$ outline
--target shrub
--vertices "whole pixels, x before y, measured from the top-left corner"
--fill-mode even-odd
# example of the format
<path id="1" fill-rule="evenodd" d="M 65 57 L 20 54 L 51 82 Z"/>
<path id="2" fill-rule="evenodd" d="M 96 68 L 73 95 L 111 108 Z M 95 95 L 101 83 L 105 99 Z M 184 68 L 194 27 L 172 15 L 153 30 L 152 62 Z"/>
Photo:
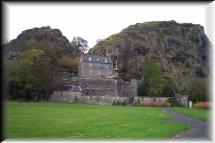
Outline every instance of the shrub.
<path id="1" fill-rule="evenodd" d="M 126 105 L 126 101 L 122 101 L 114 100 L 112 104 L 113 105 L 121 105 L 125 106 Z"/>
<path id="2" fill-rule="evenodd" d="M 194 108 L 206 109 L 209 109 L 210 106 L 208 105 L 211 103 L 207 102 L 199 102 L 193 105 Z"/>
<path id="3" fill-rule="evenodd" d="M 74 103 L 80 103 L 80 102 L 79 98 L 75 96 L 74 99 Z"/>

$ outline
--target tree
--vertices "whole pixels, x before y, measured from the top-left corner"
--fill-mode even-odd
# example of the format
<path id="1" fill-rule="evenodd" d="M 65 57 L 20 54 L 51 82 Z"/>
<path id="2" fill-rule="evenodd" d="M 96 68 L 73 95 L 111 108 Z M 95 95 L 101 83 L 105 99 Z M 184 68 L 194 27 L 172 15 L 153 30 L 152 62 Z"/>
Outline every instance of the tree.
<path id="1" fill-rule="evenodd" d="M 157 64 L 155 60 L 156 59 L 154 59 L 150 57 L 146 57 L 140 66 L 141 71 L 144 76 L 144 80 L 145 88 L 147 89 L 148 93 L 148 95 L 153 96 L 161 96 L 164 88 L 171 79 L 162 72 L 160 68 Z"/>
<path id="2" fill-rule="evenodd" d="M 64 56 L 59 60 L 58 65 L 61 67 L 69 70 L 69 72 L 73 73 L 77 73 L 78 71 L 78 67 L 79 65 L 77 61 L 73 58 L 72 59 L 69 55 L 65 55 L 67 56 Z"/>
<path id="3" fill-rule="evenodd" d="M 201 101 L 207 101 L 208 99 L 208 93 L 209 95 L 208 90 L 209 90 L 208 87 L 208 80 L 205 78 L 199 78 L 201 79 L 196 79 L 191 82 L 189 87 L 188 92 L 189 99 L 193 101 L 195 103 Z"/>
<path id="4" fill-rule="evenodd" d="M 29 41 L 24 48 L 24 50 L 18 53 L 16 60 L 10 60 L 7 66 L 7 84 L 9 88 L 8 90 L 10 95 L 11 100 L 12 99 L 37 100 L 44 99 L 48 99 L 48 95 L 51 94 L 55 84 L 54 79 L 54 73 L 57 67 L 62 67 L 67 69 L 71 72 L 76 73 L 78 72 L 78 62 L 70 55 L 60 55 L 56 48 L 50 45 L 46 45 L 45 47 L 42 45 L 33 41 Z"/>
<path id="5" fill-rule="evenodd" d="M 154 58 L 150 57 L 146 57 L 140 66 L 141 73 L 144 75 L 144 84 L 145 88 L 148 93 L 147 94 L 151 96 L 174 96 L 176 90 L 176 86 L 175 85 L 172 81 L 171 78 L 164 73 L 157 64 L 156 60 Z"/>
<path id="6" fill-rule="evenodd" d="M 164 97 L 174 97 L 177 90 L 175 83 L 171 80 L 167 82 L 162 91 L 161 95 Z"/>
<path id="7" fill-rule="evenodd" d="M 86 52 L 89 50 L 88 42 L 82 38 L 80 37 L 74 37 L 72 41 L 72 44 L 76 45 L 81 51 L 81 52 L 85 53 Z"/>
<path id="8" fill-rule="evenodd" d="M 53 83 L 53 75 L 54 69 L 56 65 L 55 57 L 51 49 L 48 50 L 39 46 L 34 45 L 30 45 L 32 46 L 31 48 L 27 48 L 18 55 L 19 59 L 12 62 L 9 71 L 9 86 L 10 86 L 9 90 L 10 94 L 14 94 L 11 96 L 14 97 L 23 99 L 27 100 L 27 99 L 31 100 L 33 99 L 38 100 L 41 98 L 45 98 L 45 97 L 47 93 L 51 88 Z"/>

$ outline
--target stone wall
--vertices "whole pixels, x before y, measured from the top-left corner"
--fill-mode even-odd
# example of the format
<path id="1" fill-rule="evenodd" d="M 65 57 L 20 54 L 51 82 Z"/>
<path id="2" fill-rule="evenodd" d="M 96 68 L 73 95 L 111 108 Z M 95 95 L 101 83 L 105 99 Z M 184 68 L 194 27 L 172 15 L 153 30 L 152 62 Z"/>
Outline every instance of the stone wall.
<path id="1" fill-rule="evenodd" d="M 127 104 L 142 106 L 169 106 L 169 103 L 167 103 L 168 97 L 142 97 L 138 96 L 137 89 L 137 88 L 141 81 L 132 79 L 131 82 L 126 82 L 118 78 L 119 79 L 107 78 L 87 78 L 71 77 L 73 78 L 69 78 L 66 80 L 61 80 L 61 86 L 59 84 L 57 87 L 55 92 L 50 97 L 50 101 L 71 102 L 85 103 L 96 104 L 116 104 L 120 103 Z M 59 87 L 64 86 L 62 85 L 70 85 L 79 86 L 82 88 L 82 92 L 72 92 L 64 91 Z M 176 100 L 178 101 L 181 106 L 186 107 L 188 106 L 188 97 L 185 95 L 176 94 Z"/>
<path id="2" fill-rule="evenodd" d="M 106 95 L 108 96 L 89 96 L 83 95 L 80 93 L 69 92 L 55 91 L 50 97 L 50 101 L 64 102 L 79 103 L 97 104 L 110 104 L 110 105 L 117 101 L 124 102 L 126 102 L 126 104 L 129 104 L 129 97 L 117 97 Z"/>
<path id="3" fill-rule="evenodd" d="M 81 94 L 81 92 L 66 92 L 58 91 L 54 91 L 52 95 L 51 94 L 49 100 L 52 101 L 68 102 L 74 102 L 76 101 L 76 97 L 81 97 L 82 92 Z"/>
<path id="4" fill-rule="evenodd" d="M 117 83 L 118 96 L 133 97 L 138 95 L 137 90 L 137 88 L 140 83 L 140 81 L 138 80 L 132 79 L 131 82 L 126 82 L 119 79 L 118 78 Z"/>
<path id="5" fill-rule="evenodd" d="M 168 97 L 141 97 L 137 96 L 139 97 L 134 97 L 133 103 L 134 105 L 145 106 L 170 106 L 170 104 L 166 102 L 168 102 Z"/>
<path id="6" fill-rule="evenodd" d="M 122 103 L 125 105 L 131 105 L 150 106 L 164 106 L 164 105 L 168 106 L 168 104 L 166 104 L 168 99 L 167 97 L 151 98 L 153 97 L 142 97 L 138 96 L 134 97 L 129 97 L 111 96 L 88 96 L 84 95 L 79 92 L 69 92 L 55 91 L 50 97 L 50 101 L 66 102 L 75 103 L 79 103 L 98 104 L 107 104 L 111 105 L 113 104 Z"/>
<path id="7" fill-rule="evenodd" d="M 80 86 L 82 89 L 83 95 L 92 96 L 116 96 L 118 95 L 117 90 L 117 80 L 113 79 L 109 79 L 103 78 L 105 79 L 98 78 L 92 79 L 94 78 L 70 78 L 72 79 L 68 81 L 64 81 L 67 82 L 64 84 L 72 84 L 76 86 Z"/>
<path id="8" fill-rule="evenodd" d="M 136 80 L 131 80 L 131 82 L 126 82 L 119 79 L 105 78 L 82 78 L 74 77 L 69 80 L 66 80 L 61 83 L 63 86 L 63 84 L 66 85 L 70 84 L 81 87 L 84 95 L 93 96 L 111 96 L 130 97 L 137 96 L 137 88 L 140 81 Z"/>
<path id="9" fill-rule="evenodd" d="M 79 86 L 82 88 L 82 92 L 69 92 L 63 91 L 60 87 L 60 85 L 57 86 L 60 88 L 55 88 L 57 89 L 54 93 L 54 94 L 50 96 L 50 100 L 52 101 L 69 102 L 74 102 L 98 104 L 108 104 L 119 103 L 136 105 L 141 106 L 168 106 L 169 104 L 167 103 L 168 97 L 142 97 L 138 96 L 137 89 L 137 88 L 141 81 L 132 79 L 131 82 L 126 82 L 119 79 L 107 78 L 86 78 L 72 77 L 72 78 L 65 80 L 62 81 L 61 85 L 70 85 Z M 188 105 L 188 97 L 184 95 L 179 95 L 178 93 L 176 96 L 176 100 L 178 101 L 181 106 L 187 107 Z"/>

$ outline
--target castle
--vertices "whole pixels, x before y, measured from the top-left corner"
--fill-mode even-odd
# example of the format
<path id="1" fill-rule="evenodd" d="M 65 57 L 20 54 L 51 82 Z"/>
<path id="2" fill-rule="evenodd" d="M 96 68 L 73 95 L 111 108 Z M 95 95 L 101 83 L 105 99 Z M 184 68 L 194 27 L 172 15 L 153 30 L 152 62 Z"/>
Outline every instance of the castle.
<path id="1" fill-rule="evenodd" d="M 86 55 L 82 55 L 79 59 L 79 67 L 78 76 L 69 76 L 67 72 L 62 73 L 63 77 L 61 80 L 61 84 L 63 88 L 60 88 L 51 95 L 49 99 L 51 101 L 79 103 L 102 104 L 114 104 L 125 105 L 129 104 L 134 105 L 142 105 L 146 106 L 150 105 L 163 106 L 168 106 L 167 103 L 168 97 L 144 97 L 138 96 L 137 89 L 141 81 L 133 79 L 129 82 L 123 81 L 118 76 L 117 59 L 115 62 L 115 67 L 113 67 L 113 63 L 112 59 L 108 56 Z M 181 105 L 186 107 L 188 102 L 187 96 L 180 96 L 177 99 Z"/>
<path id="2" fill-rule="evenodd" d="M 133 97 L 137 96 L 137 88 L 140 81 L 138 80 L 132 79 L 130 83 L 122 80 L 118 77 L 117 61 L 115 61 L 115 69 L 113 66 L 113 62 L 110 56 L 85 55 L 82 55 L 79 59 L 79 69 L 77 77 L 70 77 L 62 79 L 62 83 L 66 88 L 60 89 L 54 92 L 54 94 L 50 96 L 50 100 L 54 101 L 75 102 L 78 100 L 85 103 L 96 103 L 113 104 L 114 100 L 118 99 L 122 100 L 129 99 L 129 97 Z M 64 72 L 63 75 L 67 75 Z M 77 90 L 79 86 L 79 90 Z"/>

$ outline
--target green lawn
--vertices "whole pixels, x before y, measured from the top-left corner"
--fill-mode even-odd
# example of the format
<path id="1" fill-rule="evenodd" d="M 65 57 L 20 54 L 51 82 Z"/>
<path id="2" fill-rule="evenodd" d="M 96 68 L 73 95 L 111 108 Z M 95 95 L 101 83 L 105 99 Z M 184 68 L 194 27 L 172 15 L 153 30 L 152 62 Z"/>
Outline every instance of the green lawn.
<path id="1" fill-rule="evenodd" d="M 5 134 L 7 138 L 12 139 L 164 139 L 173 136 L 178 132 L 181 132 L 189 127 L 185 124 L 169 121 L 170 116 L 166 113 L 162 111 L 162 108 L 152 107 L 142 107 L 122 106 L 100 105 L 75 104 L 63 103 L 51 103 L 46 102 L 36 103 L 30 102 L 26 103 L 10 102 L 5 102 Z"/>
<path id="2" fill-rule="evenodd" d="M 205 121 L 208 121 L 209 117 L 209 112 L 211 112 L 207 109 L 203 109 L 189 108 L 173 108 L 173 111 L 181 113 L 192 117 L 195 118 Z"/>

